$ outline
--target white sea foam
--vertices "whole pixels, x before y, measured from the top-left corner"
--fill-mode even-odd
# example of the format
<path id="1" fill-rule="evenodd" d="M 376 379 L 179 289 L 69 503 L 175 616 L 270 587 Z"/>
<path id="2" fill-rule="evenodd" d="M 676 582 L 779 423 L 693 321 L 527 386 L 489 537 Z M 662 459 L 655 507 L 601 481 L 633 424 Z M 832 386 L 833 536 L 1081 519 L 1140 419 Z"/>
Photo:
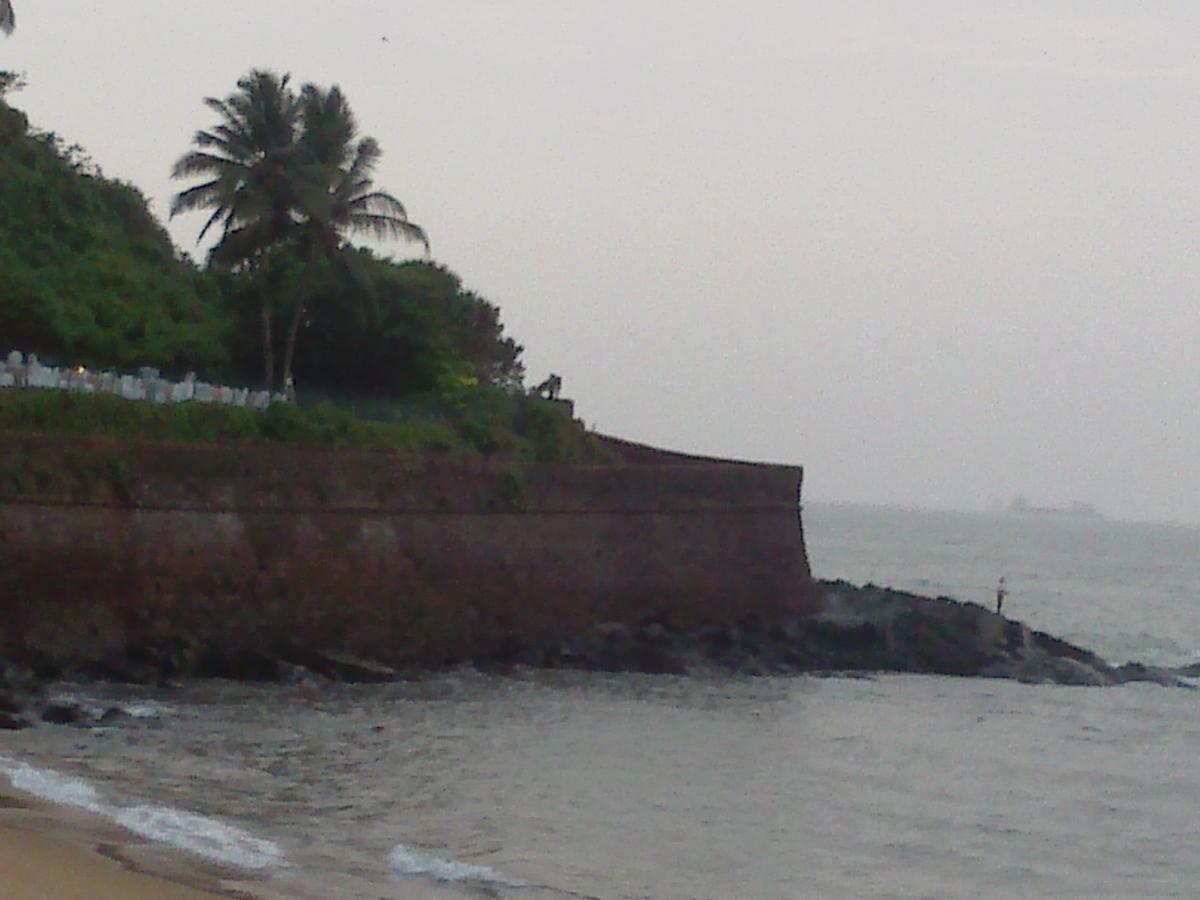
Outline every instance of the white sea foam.
<path id="1" fill-rule="evenodd" d="M 217 863 L 246 870 L 259 870 L 286 866 L 286 861 L 280 847 L 271 841 L 258 838 L 239 828 L 202 815 L 162 806 L 148 805 L 121 806 L 104 802 L 95 787 L 84 780 L 0 758 L 0 774 L 7 776 L 14 789 L 56 804 L 81 808 L 101 816 L 146 839 L 167 845 Z"/>
<path id="2" fill-rule="evenodd" d="M 48 770 L 37 769 L 25 763 L 16 763 L 0 758 L 0 772 L 6 775 L 15 789 L 53 803 L 103 813 L 105 809 L 95 788 L 82 779 L 61 775 Z"/>
<path id="3" fill-rule="evenodd" d="M 397 875 L 406 876 L 423 875 L 444 882 L 484 882 L 512 887 L 523 887 L 525 882 L 509 878 L 488 867 L 446 859 L 429 854 L 403 844 L 394 846 L 389 858 L 390 865 Z"/>
<path id="4" fill-rule="evenodd" d="M 128 717 L 139 719 L 156 719 L 174 714 L 173 708 L 152 700 L 145 700 L 123 704 L 119 707 Z"/>
<path id="5" fill-rule="evenodd" d="M 211 861 L 247 870 L 257 870 L 278 867 L 284 864 L 283 854 L 277 844 L 258 838 L 241 829 L 208 817 L 162 806 L 140 805 L 114 810 L 112 817 L 118 824 L 132 832 L 157 842 L 165 843 Z"/>

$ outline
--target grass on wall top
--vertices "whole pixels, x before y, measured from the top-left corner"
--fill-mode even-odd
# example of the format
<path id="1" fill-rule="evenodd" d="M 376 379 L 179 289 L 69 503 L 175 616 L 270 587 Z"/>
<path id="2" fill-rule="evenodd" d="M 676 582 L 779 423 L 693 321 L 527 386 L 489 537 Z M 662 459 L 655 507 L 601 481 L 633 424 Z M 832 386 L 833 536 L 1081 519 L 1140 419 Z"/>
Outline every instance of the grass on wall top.
<path id="1" fill-rule="evenodd" d="M 85 395 L 60 391 L 0 390 L 0 432 L 54 436 L 99 437 L 156 443 L 281 442 L 306 445 L 395 449 L 416 452 L 471 450 L 448 423 L 423 419 L 408 423 L 386 423 L 361 420 L 328 404 L 307 411 L 285 404 L 275 404 L 263 411 L 212 404 L 191 403 L 164 405 L 128 400 L 113 395 Z"/>

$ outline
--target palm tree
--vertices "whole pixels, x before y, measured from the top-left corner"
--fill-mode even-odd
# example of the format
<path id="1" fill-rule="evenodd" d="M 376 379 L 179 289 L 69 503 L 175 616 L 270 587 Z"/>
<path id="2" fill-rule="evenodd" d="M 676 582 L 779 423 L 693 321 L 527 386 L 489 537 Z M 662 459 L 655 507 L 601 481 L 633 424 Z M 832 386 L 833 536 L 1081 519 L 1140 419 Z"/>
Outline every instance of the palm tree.
<path id="1" fill-rule="evenodd" d="M 225 99 L 205 98 L 205 104 L 218 115 L 220 122 L 210 130 L 197 132 L 193 138 L 194 149 L 177 160 L 171 173 L 174 178 L 204 177 L 205 181 L 181 192 L 173 199 L 170 216 L 196 210 L 212 210 L 199 234 L 198 244 L 214 225 L 222 228 L 221 238 L 210 254 L 210 263 L 255 271 L 270 248 L 288 240 L 295 225 L 293 184 L 299 123 L 299 102 L 289 85 L 290 76 L 255 69 L 238 82 L 238 90 Z M 270 296 L 264 285 L 259 294 L 264 358 L 264 381 L 267 391 L 274 388 L 274 366 Z"/>
<path id="2" fill-rule="evenodd" d="M 390 193 L 374 189 L 373 173 L 383 152 L 374 137 L 358 137 L 357 121 L 343 93 L 336 85 L 326 90 L 309 83 L 302 89 L 300 101 L 301 134 L 298 143 L 300 161 L 296 183 L 301 221 L 298 233 L 302 258 L 310 264 L 321 258 L 338 260 L 347 265 L 349 257 L 341 256 L 348 234 L 366 233 L 378 239 L 391 238 L 422 244 L 427 254 L 430 246 L 424 229 L 408 220 L 404 205 Z M 288 334 L 283 367 L 284 384 L 290 388 L 295 345 L 304 310 L 303 296 L 294 307 Z"/>
<path id="3" fill-rule="evenodd" d="M 372 176 L 382 152 L 374 138 L 359 138 L 357 122 L 341 90 L 335 86 L 327 90 L 307 83 L 298 98 L 289 86 L 289 77 L 256 69 L 238 82 L 238 91 L 223 100 L 209 98 L 204 101 L 221 119 L 212 130 L 197 132 L 192 141 L 196 148 L 176 161 L 172 174 L 175 178 L 203 177 L 207 180 L 176 195 L 170 215 L 196 210 L 212 210 L 199 238 L 219 224 L 222 238 L 210 253 L 210 263 L 256 271 L 271 248 L 290 243 L 306 265 L 329 259 L 349 266 L 342 251 L 348 234 L 367 232 L 379 238 L 389 237 L 422 243 L 428 253 L 426 232 L 408 220 L 404 206 L 393 195 L 374 189 Z M 295 346 L 304 311 L 305 297 L 299 296 L 293 305 L 283 364 L 283 384 L 290 390 Z M 270 298 L 264 282 L 260 289 L 266 383 L 272 389 L 274 372 Z"/>
<path id="4" fill-rule="evenodd" d="M 15 14 L 10 0 L 0 0 L 0 32 L 7 34 L 11 34 L 15 28 Z"/>
<path id="5" fill-rule="evenodd" d="M 324 191 L 320 197 L 305 197 L 309 222 L 324 238 L 326 244 L 331 250 L 344 244 L 346 231 L 357 233 L 367 232 L 378 238 L 398 238 L 421 243 L 428 253 L 428 239 L 423 229 L 409 221 L 403 204 L 391 194 L 373 189 L 373 173 L 383 153 L 377 141 L 369 136 L 357 140 L 358 130 L 355 116 L 337 85 L 325 92 L 310 83 L 303 88 L 301 96 L 301 119 L 303 127 L 299 143 L 303 160 L 316 166 L 316 174 Z"/>

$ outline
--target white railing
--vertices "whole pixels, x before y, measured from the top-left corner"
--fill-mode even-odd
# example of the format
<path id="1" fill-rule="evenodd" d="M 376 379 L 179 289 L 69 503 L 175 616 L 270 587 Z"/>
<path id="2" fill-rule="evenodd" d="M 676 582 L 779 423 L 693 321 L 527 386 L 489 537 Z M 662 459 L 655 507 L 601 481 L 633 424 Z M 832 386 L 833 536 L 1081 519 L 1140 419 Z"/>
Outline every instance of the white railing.
<path id="1" fill-rule="evenodd" d="M 161 377 L 157 368 L 143 367 L 136 376 L 108 371 L 91 371 L 82 366 L 71 368 L 42 365 L 35 354 L 25 355 L 14 349 L 0 363 L 0 388 L 16 388 L 69 391 L 86 394 L 112 394 L 128 400 L 140 400 L 161 404 L 193 402 L 224 405 L 261 410 L 276 402 L 289 402 L 286 394 L 217 385 L 196 380 L 196 373 L 188 373 L 182 381 L 175 382 Z"/>

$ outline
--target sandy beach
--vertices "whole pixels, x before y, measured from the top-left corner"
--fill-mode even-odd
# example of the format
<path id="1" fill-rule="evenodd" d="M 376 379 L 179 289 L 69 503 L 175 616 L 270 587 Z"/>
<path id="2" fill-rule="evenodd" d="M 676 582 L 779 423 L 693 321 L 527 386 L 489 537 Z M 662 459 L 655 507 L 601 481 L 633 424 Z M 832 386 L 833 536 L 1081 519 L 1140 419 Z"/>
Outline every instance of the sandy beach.
<path id="1" fill-rule="evenodd" d="M 180 856 L 172 856 L 169 851 L 86 814 L 39 802 L 6 789 L 0 789 L 0 895 L 6 900 L 93 900 L 155 898 L 162 900 L 198 900 L 205 897 L 228 897 L 251 898 L 265 896 L 248 885 L 237 884 L 241 877 Z"/>
<path id="2" fill-rule="evenodd" d="M 0 891 L 7 900 L 43 900 L 50 897 L 66 900 L 94 898 L 160 898 L 164 900 L 191 900 L 215 895 L 132 870 L 84 844 L 13 826 L 0 827 Z"/>
<path id="3" fill-rule="evenodd" d="M 137 836 L 101 818 L 74 808 L 47 803 L 4 786 L 0 786 L 0 900 L 200 900 L 217 897 L 239 900 L 327 900 L 332 895 L 293 879 L 267 879 L 254 873 L 222 867 Z M 390 888 L 397 900 L 428 900 L 432 897 L 458 898 L 466 895 L 453 886 L 415 883 L 405 886 L 397 883 Z"/>

